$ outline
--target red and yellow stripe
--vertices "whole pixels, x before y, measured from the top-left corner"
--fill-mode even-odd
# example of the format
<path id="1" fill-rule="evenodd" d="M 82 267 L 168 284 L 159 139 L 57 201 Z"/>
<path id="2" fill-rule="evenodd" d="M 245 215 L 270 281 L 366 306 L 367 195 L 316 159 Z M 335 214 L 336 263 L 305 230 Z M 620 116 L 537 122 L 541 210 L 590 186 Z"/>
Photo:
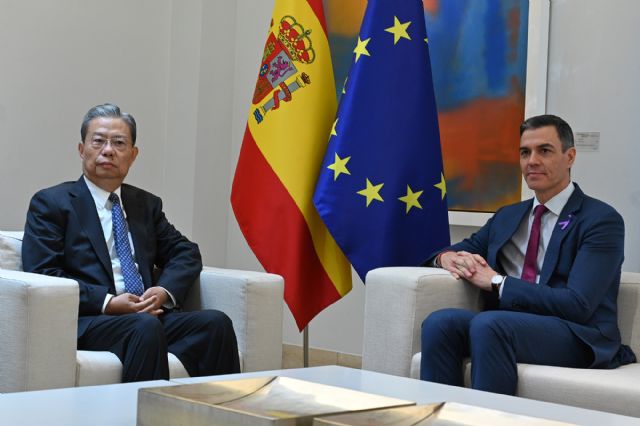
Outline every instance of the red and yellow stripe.
<path id="1" fill-rule="evenodd" d="M 290 102 L 280 102 L 278 109 L 267 112 L 262 122 L 258 124 L 252 114 L 259 105 L 252 105 L 233 184 L 231 200 L 234 212 L 244 236 L 255 254 L 267 271 L 282 275 L 285 280 L 285 299 L 295 318 L 299 329 L 303 329 L 315 315 L 351 290 L 351 275 L 349 263 L 321 220 L 312 202 L 315 185 L 336 111 L 335 89 L 325 23 L 321 0 L 275 0 L 272 31 L 277 35 L 279 20 L 285 16 L 292 16 L 310 32 L 316 59 L 310 64 L 294 62 L 299 74 L 303 72 L 309 75 L 312 83 L 295 91 Z M 293 75 L 286 84 L 296 80 Z"/>

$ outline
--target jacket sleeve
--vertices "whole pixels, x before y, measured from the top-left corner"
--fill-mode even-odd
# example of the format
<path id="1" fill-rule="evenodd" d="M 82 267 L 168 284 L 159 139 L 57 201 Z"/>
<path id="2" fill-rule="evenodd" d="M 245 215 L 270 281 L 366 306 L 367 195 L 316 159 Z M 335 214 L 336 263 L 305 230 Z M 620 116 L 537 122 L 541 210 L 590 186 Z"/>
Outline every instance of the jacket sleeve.
<path id="1" fill-rule="evenodd" d="M 67 226 L 67 216 L 56 200 L 54 196 L 44 191 L 40 191 L 32 197 L 27 215 L 22 246 L 22 258 L 24 271 L 46 275 L 73 279 L 79 283 L 80 301 L 79 311 L 80 315 L 95 315 L 100 314 L 108 290 L 108 286 L 89 283 L 65 272 L 65 234 Z"/>
<path id="2" fill-rule="evenodd" d="M 199 276 L 202 269 L 201 255 L 197 244 L 190 241 L 184 236 L 167 220 L 162 208 L 162 201 L 158 197 L 152 208 L 152 212 L 156 239 L 156 255 L 154 261 L 156 267 L 162 270 L 155 285 L 161 286 L 170 292 L 176 299 L 178 306 L 182 305 L 190 288 Z"/>

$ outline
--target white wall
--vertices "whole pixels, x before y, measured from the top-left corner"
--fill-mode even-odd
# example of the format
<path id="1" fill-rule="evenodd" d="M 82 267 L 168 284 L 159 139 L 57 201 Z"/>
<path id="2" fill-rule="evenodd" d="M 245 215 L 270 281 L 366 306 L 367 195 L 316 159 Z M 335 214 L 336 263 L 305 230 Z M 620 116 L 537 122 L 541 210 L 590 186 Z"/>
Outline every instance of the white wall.
<path id="1" fill-rule="evenodd" d="M 153 191 L 161 191 L 162 165 L 164 159 L 166 104 L 168 81 L 168 47 L 170 35 L 170 2 L 154 0 L 138 1 L 115 0 L 110 2 L 59 0 L 54 2 L 30 0 L 14 1 L 2 0 L 0 4 L 0 195 L 3 207 L 0 212 L 0 228 L 22 229 L 29 198 L 38 189 L 66 180 L 76 180 L 81 174 L 79 157 L 76 153 L 82 116 L 90 106 L 109 101 L 117 102 L 125 109 L 133 112 L 139 123 L 141 156 L 130 176 L 132 181 Z"/>
<path id="2" fill-rule="evenodd" d="M 215 1 L 193 0 L 113 0 L 108 3 L 96 0 L 0 0 L 0 201 L 0 229 L 22 229 L 29 197 L 38 189 L 66 180 L 75 180 L 80 174 L 80 162 L 76 153 L 81 117 L 90 106 L 107 101 L 116 102 L 138 119 L 140 155 L 127 181 L 162 195 L 169 220 L 200 244 L 206 264 L 262 270 L 240 233 L 229 206 L 230 189 L 271 13 L 272 1 L 259 0 Z M 553 0 L 549 65 L 548 110 L 566 117 L 577 131 L 601 131 L 602 137 L 600 153 L 579 153 L 573 176 L 588 193 L 612 203 L 626 217 L 627 237 L 625 270 L 640 270 L 640 175 L 635 163 L 640 159 L 640 145 L 634 141 L 634 118 L 640 114 L 639 56 L 633 42 L 640 34 L 632 19 L 640 13 L 640 4 L 634 0 Z M 310 325 L 310 346 L 356 354 L 361 352 L 364 286 L 356 279 L 351 293 L 319 315 Z M 302 340 L 286 307 L 284 341 L 298 345 Z M 458 241 L 476 228 L 454 225 L 451 238 Z"/>
<path id="3" fill-rule="evenodd" d="M 236 4 L 232 2 L 204 2 L 200 0 L 114 0 L 107 3 L 97 0 L 28 0 L 16 1 L 0 0 L 0 197 L 3 207 L 0 211 L 0 229 L 22 229 L 29 198 L 38 189 L 81 176 L 80 161 L 76 153 L 82 116 L 91 106 L 108 101 L 117 103 L 137 119 L 140 154 L 126 181 L 162 195 L 168 217 L 181 231 L 199 241 L 207 264 L 225 265 L 226 256 L 227 206 L 230 169 L 231 127 L 233 97 Z"/>
<path id="4" fill-rule="evenodd" d="M 637 18 L 640 14 L 640 2 L 633 0 L 602 1 L 598 0 L 552 0 L 551 5 L 549 63 L 547 95 L 547 111 L 564 117 L 572 126 L 575 132 L 601 132 L 600 152 L 578 152 L 572 175 L 586 193 L 611 204 L 624 216 L 626 226 L 624 270 L 640 271 L 640 164 L 640 144 L 638 140 L 640 109 L 640 51 L 637 45 L 640 34 Z"/>
<path id="5" fill-rule="evenodd" d="M 237 101 L 234 96 L 235 78 L 235 53 L 237 48 L 234 42 L 236 35 L 237 4 L 232 1 L 202 1 L 200 76 L 198 108 L 197 149 L 195 153 L 196 193 L 193 215 L 194 237 L 200 245 L 206 265 L 226 266 L 227 253 L 228 213 L 231 174 L 235 163 L 230 161 L 233 137 L 231 123 L 234 116 L 234 105 Z M 182 2 L 177 0 L 173 4 Z"/>

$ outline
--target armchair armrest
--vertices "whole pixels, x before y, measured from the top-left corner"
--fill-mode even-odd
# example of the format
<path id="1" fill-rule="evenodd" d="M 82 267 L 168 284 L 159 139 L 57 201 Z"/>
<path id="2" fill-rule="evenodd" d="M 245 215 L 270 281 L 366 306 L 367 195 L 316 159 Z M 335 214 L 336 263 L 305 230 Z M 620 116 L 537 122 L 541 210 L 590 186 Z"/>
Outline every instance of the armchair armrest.
<path id="1" fill-rule="evenodd" d="M 416 267 L 389 267 L 372 270 L 368 273 L 366 279 L 362 369 L 409 377 L 412 354 L 420 352 L 420 335 L 422 322 L 427 315 L 436 310 L 447 307 L 456 307 L 475 310 L 479 310 L 481 305 L 480 291 L 462 280 L 456 280 L 446 271 L 438 268 Z"/>
<path id="2" fill-rule="evenodd" d="M 189 309 L 217 309 L 228 315 L 232 320 L 238 343 L 243 371 L 254 371 L 280 369 L 282 364 L 282 349 L 283 303 L 284 285 L 283 278 L 275 274 L 205 267 L 202 272 L 199 280 L 191 291 L 185 307 Z"/>
<path id="3" fill-rule="evenodd" d="M 623 271 L 621 277 L 621 281 L 617 300 L 618 304 L 618 322 L 621 334 L 622 343 L 631 346 L 636 355 L 640 354 L 640 326 L 637 325 L 640 323 L 640 287 L 640 273 Z"/>
<path id="4" fill-rule="evenodd" d="M 74 387 L 76 366 L 77 326 L 79 291 L 77 283 L 72 280 L 10 270 L 0 270 L 0 392 L 10 392 L 67 387 Z"/>

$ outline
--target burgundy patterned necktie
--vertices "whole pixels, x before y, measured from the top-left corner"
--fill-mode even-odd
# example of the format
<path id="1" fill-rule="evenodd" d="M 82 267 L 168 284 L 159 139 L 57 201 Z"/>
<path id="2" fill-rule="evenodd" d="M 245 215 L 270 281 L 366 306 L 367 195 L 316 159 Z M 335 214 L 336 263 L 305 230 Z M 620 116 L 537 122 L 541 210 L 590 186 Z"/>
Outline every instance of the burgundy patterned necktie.
<path id="1" fill-rule="evenodd" d="M 537 269 L 537 261 L 540 236 L 541 220 L 543 214 L 549 210 L 542 203 L 534 209 L 534 218 L 526 251 L 521 279 L 532 283 L 536 283 Z"/>

